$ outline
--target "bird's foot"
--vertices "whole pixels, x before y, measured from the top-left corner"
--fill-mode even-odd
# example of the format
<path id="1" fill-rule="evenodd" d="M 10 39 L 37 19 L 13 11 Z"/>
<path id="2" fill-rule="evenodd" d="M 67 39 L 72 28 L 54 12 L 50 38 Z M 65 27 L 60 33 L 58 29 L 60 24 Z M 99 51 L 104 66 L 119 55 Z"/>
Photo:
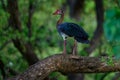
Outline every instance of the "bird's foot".
<path id="1" fill-rule="evenodd" d="M 66 51 L 63 51 L 62 54 L 65 55 L 67 54 Z"/>
<path id="2" fill-rule="evenodd" d="M 62 54 L 65 55 L 67 54 L 63 52 Z"/>
<path id="3" fill-rule="evenodd" d="M 76 52 L 74 51 L 73 50 L 72 55 L 76 55 Z"/>
<path id="4" fill-rule="evenodd" d="M 77 51 L 76 48 L 73 48 L 72 53 L 72 55 L 77 55 Z"/>
<path id="5" fill-rule="evenodd" d="M 73 59 L 78 59 L 80 57 L 77 55 L 77 51 L 74 49 L 73 48 L 72 55 L 69 57 Z"/>
<path id="6" fill-rule="evenodd" d="M 79 56 L 75 55 L 71 55 L 70 58 L 73 59 L 79 59 Z"/>

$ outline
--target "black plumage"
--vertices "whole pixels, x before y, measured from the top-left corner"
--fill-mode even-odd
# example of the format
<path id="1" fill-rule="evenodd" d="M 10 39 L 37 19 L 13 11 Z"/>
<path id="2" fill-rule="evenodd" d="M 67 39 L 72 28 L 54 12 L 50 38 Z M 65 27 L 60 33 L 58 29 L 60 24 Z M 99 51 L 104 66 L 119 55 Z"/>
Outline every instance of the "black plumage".
<path id="1" fill-rule="evenodd" d="M 72 54 L 75 55 L 77 51 L 77 42 L 85 43 L 89 43 L 88 36 L 88 34 L 82 29 L 83 28 L 78 25 L 74 23 L 70 23 L 66 22 L 67 23 L 62 23 L 62 22 L 64 18 L 64 11 L 61 9 L 58 10 L 57 10 L 52 14 L 55 15 L 60 15 L 60 18 L 57 22 L 57 27 L 59 34 L 63 37 L 64 43 L 64 49 L 63 47 L 64 51 L 63 49 L 63 54 L 66 54 L 66 38 L 69 37 L 74 37 L 75 40 L 74 41 L 73 49 L 72 50 Z"/>
<path id="2" fill-rule="evenodd" d="M 68 35 L 65 37 L 69 36 L 70 37 L 75 37 L 73 38 L 79 42 L 84 43 L 89 43 L 88 37 L 89 37 L 87 33 L 84 31 L 82 27 L 74 23 L 69 23 L 65 22 L 67 23 L 62 23 L 58 25 L 58 31 L 62 37 L 63 34 Z"/>

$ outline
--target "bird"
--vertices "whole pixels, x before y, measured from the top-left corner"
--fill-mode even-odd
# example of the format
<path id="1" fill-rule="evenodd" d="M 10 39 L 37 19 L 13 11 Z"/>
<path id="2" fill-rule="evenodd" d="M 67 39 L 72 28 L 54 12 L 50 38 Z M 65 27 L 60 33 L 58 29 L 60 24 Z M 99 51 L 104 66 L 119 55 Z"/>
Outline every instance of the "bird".
<path id="1" fill-rule="evenodd" d="M 68 37 L 73 37 L 74 39 L 74 44 L 73 48 L 72 53 L 74 56 L 76 54 L 77 42 L 88 44 L 90 41 L 88 40 L 89 36 L 88 35 L 82 27 L 75 23 L 67 22 L 63 22 L 64 18 L 64 11 L 61 9 L 56 10 L 53 14 L 54 15 L 60 15 L 60 17 L 56 24 L 57 31 L 59 32 L 60 36 L 62 36 L 62 37 L 64 41 L 63 46 L 64 44 L 63 48 L 64 46 L 63 50 L 63 54 L 66 54 L 66 41 Z"/>

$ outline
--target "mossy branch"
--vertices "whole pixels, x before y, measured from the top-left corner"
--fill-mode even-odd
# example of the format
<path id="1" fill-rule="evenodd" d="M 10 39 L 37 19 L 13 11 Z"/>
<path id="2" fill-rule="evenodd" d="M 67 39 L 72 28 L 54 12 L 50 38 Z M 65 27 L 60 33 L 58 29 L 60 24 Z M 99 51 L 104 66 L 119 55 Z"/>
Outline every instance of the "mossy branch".
<path id="1" fill-rule="evenodd" d="M 120 71 L 120 61 L 118 60 L 112 59 L 113 61 L 113 65 L 107 63 L 110 59 L 107 57 L 88 57 L 76 56 L 68 55 L 56 54 L 58 55 L 54 55 L 44 59 L 31 66 L 23 73 L 17 76 L 12 79 L 12 80 L 16 79 L 14 80 L 42 80 L 46 77 L 51 73 L 56 71 L 64 73 L 68 74 L 66 73 L 99 73 L 103 72 L 101 73 L 108 72 L 116 72 Z"/>

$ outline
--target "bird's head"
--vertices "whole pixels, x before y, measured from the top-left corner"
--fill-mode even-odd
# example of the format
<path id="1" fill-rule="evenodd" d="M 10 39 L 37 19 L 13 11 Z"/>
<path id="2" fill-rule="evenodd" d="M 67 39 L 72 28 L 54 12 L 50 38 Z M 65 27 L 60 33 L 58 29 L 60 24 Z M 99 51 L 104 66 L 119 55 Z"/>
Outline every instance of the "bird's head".
<path id="1" fill-rule="evenodd" d="M 63 14 L 63 10 L 61 9 L 56 10 L 53 14 L 54 15 L 62 15 Z"/>

